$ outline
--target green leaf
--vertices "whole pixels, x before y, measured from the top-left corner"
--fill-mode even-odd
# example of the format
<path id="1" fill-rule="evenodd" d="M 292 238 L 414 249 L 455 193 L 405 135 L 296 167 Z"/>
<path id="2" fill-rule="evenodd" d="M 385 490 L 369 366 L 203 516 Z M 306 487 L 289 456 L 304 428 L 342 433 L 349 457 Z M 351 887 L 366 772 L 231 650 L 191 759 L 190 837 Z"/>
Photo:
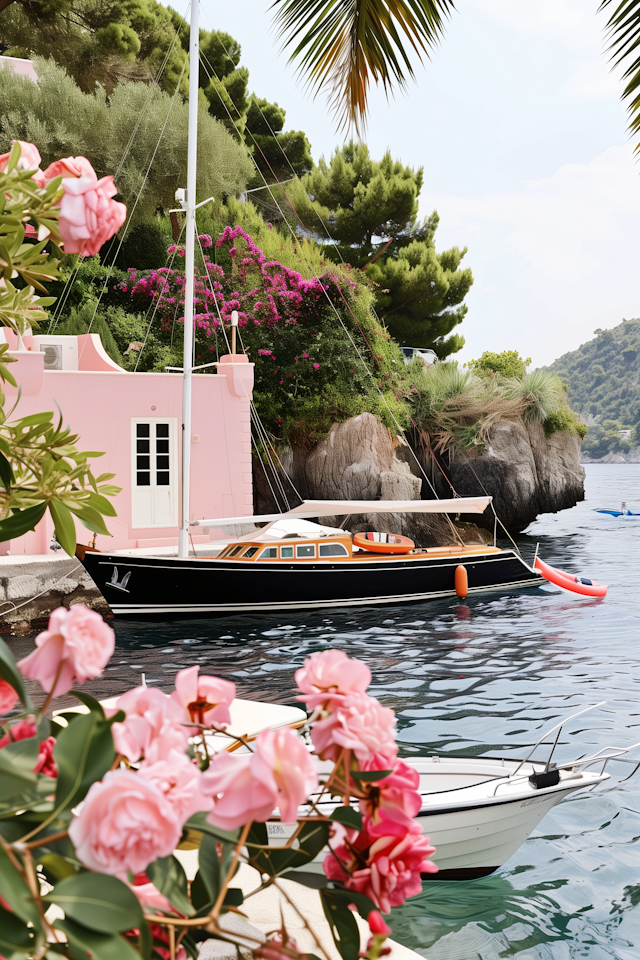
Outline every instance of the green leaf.
<path id="1" fill-rule="evenodd" d="M 147 867 L 146 872 L 150 880 L 156 887 L 169 901 L 178 912 L 190 917 L 194 912 L 189 899 L 187 880 L 183 867 L 176 857 L 170 855 L 169 857 L 159 858 Z"/>
<path id="2" fill-rule="evenodd" d="M 344 901 L 347 905 L 354 904 L 358 909 L 359 914 L 365 919 L 367 919 L 371 911 L 379 909 L 366 895 L 350 890 L 335 888 L 330 891 L 333 897 Z"/>
<path id="3" fill-rule="evenodd" d="M 299 871 L 295 870 L 282 874 L 282 878 L 296 882 L 312 889 L 322 889 L 328 885 L 328 879 L 324 874 L 311 872 Z"/>
<path id="4" fill-rule="evenodd" d="M 241 906 L 244 902 L 244 895 L 242 889 L 238 888 L 228 888 L 222 905 L 236 907 Z"/>
<path id="5" fill-rule="evenodd" d="M 35 789 L 38 778 L 32 771 L 37 761 L 39 746 L 38 740 L 34 737 L 27 739 L 13 742 L 6 745 L 0 752 L 0 800 L 5 801 L 28 790 Z"/>
<path id="6" fill-rule="evenodd" d="M 70 511 L 78 517 L 86 528 L 94 532 L 109 536 L 111 536 L 100 513 L 86 502 L 77 502 L 67 499 L 64 504 Z"/>
<path id="7" fill-rule="evenodd" d="M 151 960 L 152 954 L 152 938 L 150 928 L 148 923 L 144 917 L 139 927 L 140 932 L 138 942 L 138 951 L 143 960 Z"/>
<path id="8" fill-rule="evenodd" d="M 292 868 L 302 866 L 313 860 L 327 844 L 329 837 L 329 823 L 325 821 L 306 821 L 298 835 L 299 849 L 273 846 L 270 850 L 253 853 L 249 847 L 252 861 L 259 869 L 272 876 L 280 874 Z"/>
<path id="9" fill-rule="evenodd" d="M 74 865 L 71 861 L 57 853 L 48 853 L 39 857 L 39 862 L 49 883 L 53 885 L 69 877 L 76 875 L 77 871 Z"/>
<path id="10" fill-rule="evenodd" d="M 92 783 L 102 778 L 112 765 L 115 758 L 115 752 L 111 730 L 111 723 L 93 712 L 86 715 L 81 715 L 61 731 L 57 739 L 54 754 L 58 769 L 58 776 L 55 802 L 57 811 L 69 810 L 83 799 Z"/>
<path id="11" fill-rule="evenodd" d="M 358 926 L 354 916 L 347 903 L 336 897 L 334 893 L 326 890 L 320 890 L 320 897 L 326 918 L 329 923 L 335 944 L 343 959 L 344 960 L 358 960 L 360 949 L 360 936 Z"/>
<path id="12" fill-rule="evenodd" d="M 216 838 L 222 842 L 237 843 L 240 835 L 240 830 L 228 831 L 218 828 L 207 822 L 206 817 L 206 812 L 198 812 L 189 819 L 185 825 L 185 829 L 191 829 L 196 830 Z"/>
<path id="13" fill-rule="evenodd" d="M 0 638 L 0 678 L 11 685 L 15 690 L 26 710 L 28 711 L 33 709 L 31 701 L 26 691 L 22 676 L 19 671 L 12 653 L 6 643 Z"/>
<path id="14" fill-rule="evenodd" d="M 25 881 L 12 864 L 4 850 L 0 846 L 0 894 L 19 918 L 26 923 L 32 923 L 37 932 L 41 931 L 40 915 Z"/>
<path id="15" fill-rule="evenodd" d="M 116 934 L 106 935 L 89 930 L 85 927 L 69 919 L 55 920 L 54 926 L 66 933 L 70 944 L 83 950 L 95 960 L 140 960 L 140 955 L 125 938 Z"/>
<path id="16" fill-rule="evenodd" d="M 10 489 L 11 485 L 15 480 L 11 464 L 2 452 L 0 450 L 0 479 L 7 493 Z"/>
<path id="17" fill-rule="evenodd" d="M 65 551 L 70 556 L 74 556 L 76 547 L 76 536 L 75 525 L 70 511 L 62 502 L 52 499 L 49 504 L 50 513 L 54 522 L 55 537 Z"/>
<path id="18" fill-rule="evenodd" d="M 209 894 L 210 900 L 215 902 L 218 896 L 231 863 L 236 844 L 236 842 L 224 842 L 205 834 L 201 843 L 199 853 L 199 872 Z"/>
<path id="19" fill-rule="evenodd" d="M 191 883 L 190 890 L 192 905 L 199 914 L 207 913 L 212 907 L 214 902 L 202 877 L 199 870 Z"/>
<path id="20" fill-rule="evenodd" d="M 74 696 L 92 712 L 96 713 L 99 717 L 104 718 L 105 716 L 103 708 L 99 701 L 82 691 L 73 689 L 69 692 Z"/>
<path id="21" fill-rule="evenodd" d="M 98 873 L 88 872 L 70 876 L 56 884 L 55 888 L 42 899 L 49 903 L 54 903 L 63 909 L 65 917 L 95 932 L 108 934 L 123 932 L 139 926 L 142 919 L 142 908 L 136 896 L 128 886 L 116 877 Z"/>
<path id="22" fill-rule="evenodd" d="M 375 782 L 384 779 L 392 773 L 392 770 L 384 770 L 382 771 L 351 771 L 350 774 L 352 779 L 367 782 Z"/>
<path id="23" fill-rule="evenodd" d="M 46 508 L 46 503 L 41 503 L 20 511 L 14 511 L 12 516 L 0 521 L 0 542 L 17 538 L 34 529 L 37 524 L 45 514 Z"/>
<path id="24" fill-rule="evenodd" d="M 0 952 L 10 960 L 13 952 L 30 953 L 34 942 L 33 933 L 20 918 L 0 907 Z"/>
<path id="25" fill-rule="evenodd" d="M 362 814 L 357 810 L 349 806 L 343 805 L 336 808 L 332 813 L 328 819 L 339 823 L 346 827 L 355 829 L 361 832 L 362 828 Z"/>

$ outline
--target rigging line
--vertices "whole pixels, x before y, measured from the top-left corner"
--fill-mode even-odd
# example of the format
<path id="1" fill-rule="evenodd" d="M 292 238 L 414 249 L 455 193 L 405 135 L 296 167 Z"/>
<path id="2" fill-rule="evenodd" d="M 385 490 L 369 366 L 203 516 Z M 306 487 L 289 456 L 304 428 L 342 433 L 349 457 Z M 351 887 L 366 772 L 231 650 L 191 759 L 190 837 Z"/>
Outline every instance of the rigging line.
<path id="1" fill-rule="evenodd" d="M 517 544 L 497 514 L 492 497 L 491 504 L 495 519 L 504 531 L 506 535 L 513 545 L 520 558 L 524 560 Z M 467 460 L 467 464 L 471 470 L 480 486 L 485 494 L 485 495 L 490 496 L 476 472 L 470 460 Z"/>
<path id="2" fill-rule="evenodd" d="M 261 425 L 255 409 L 252 405 L 251 412 L 252 420 L 256 427 L 256 431 L 261 440 L 263 446 L 263 450 L 266 456 L 275 482 L 287 510 L 291 510 L 291 506 L 289 501 L 281 479 L 271 457 L 268 445 L 266 445 L 262 436 L 260 428 Z M 264 460 L 260 453 L 256 437 L 252 435 L 252 440 L 254 444 L 257 456 L 260 461 L 266 477 L 266 470 Z M 277 498 L 273 498 L 278 510 L 282 510 L 278 502 Z"/>
<path id="3" fill-rule="evenodd" d="M 59 300 L 49 325 L 48 334 L 52 334 L 59 321 L 61 313 L 65 306 L 81 265 L 85 261 L 85 256 L 79 256 L 71 275 L 66 281 L 62 296 Z M 121 158 L 114 176 L 114 181 L 118 178 L 130 151 L 145 113 L 144 109 L 140 114 Z M 149 95 L 147 103 L 151 101 L 153 88 L 159 81 L 178 38 L 180 28 L 177 28 L 171 44 L 167 50 L 163 61 L 156 75 L 155 79 L 149 86 Z M 182 18 L 182 24 L 186 22 L 185 18 L 190 6 L 188 3 L 187 10 Z M 113 241 L 111 242 L 108 253 L 111 251 Z"/>
<path id="4" fill-rule="evenodd" d="M 264 462 L 261 458 L 257 443 L 254 437 L 252 435 L 252 440 L 256 453 L 256 457 L 261 466 L 272 496 L 273 501 L 276 505 L 277 509 L 283 512 L 281 508 L 270 481 Z"/>
<path id="5" fill-rule="evenodd" d="M 172 98 L 161 132 L 146 170 L 143 181 L 127 221 L 114 258 L 114 262 L 122 247 L 136 208 L 146 184 L 148 177 L 165 130 L 178 93 L 186 65 L 186 60 L 184 61 L 180 77 L 176 85 L 176 89 Z M 114 268 L 113 262 L 108 269 L 108 273 L 98 299 L 96 303 L 92 318 L 87 332 L 90 332 L 94 320 L 102 298 L 108 286 L 109 281 Z"/>
<path id="6" fill-rule="evenodd" d="M 378 385 L 375 377 L 362 356 L 329 295 L 327 290 L 324 290 L 325 296 L 330 306 L 333 310 L 367 372 L 372 379 L 381 398 L 396 426 L 406 442 L 424 478 L 434 494 L 435 498 L 439 499 L 435 490 L 411 446 L 406 439 L 405 432 L 400 426 L 386 398 Z M 275 205 L 282 215 L 285 222 L 294 239 L 297 239 L 291 225 L 284 215 L 281 208 L 263 174 L 258 167 L 254 157 L 254 164 L 272 198 Z M 240 132 L 227 106 L 222 101 L 228 116 L 240 136 Z M 451 528 L 459 541 L 460 537 L 447 514 L 446 516 Z M 201 61 L 210 79 L 212 79 L 201 55 Z"/>
<path id="7" fill-rule="evenodd" d="M 400 434 L 406 442 L 413 457 L 420 471 L 433 493 L 435 498 L 439 499 L 436 492 L 410 443 L 406 439 L 405 431 L 401 427 L 396 418 L 373 373 L 369 368 L 352 338 L 333 302 L 329 296 L 328 292 L 325 288 L 324 292 L 326 298 L 337 317 L 343 329 L 355 350 L 360 360 L 372 379 L 377 390 L 381 398 L 396 426 Z M 268 184 L 264 175 L 253 158 L 255 166 L 275 204 L 293 237 L 294 241 L 297 239 L 290 223 L 284 215 L 280 206 L 274 195 L 270 185 Z M 445 515 L 447 521 L 453 534 L 455 539 L 462 543 L 461 537 L 454 525 L 449 516 Z M 200 61 L 211 80 L 211 75 L 206 66 L 208 65 L 220 83 L 219 78 L 208 61 L 204 62 L 205 58 L 200 53 Z M 281 186 L 282 191 L 298 220 L 306 231 L 307 229 L 295 210 L 285 190 Z M 276 181 L 279 181 L 250 131 L 249 132 L 251 137 L 263 156 Z M 240 137 L 240 132 L 226 104 L 221 100 L 230 119 Z M 341 295 L 344 299 L 341 289 L 340 291 Z M 349 307 L 349 313 L 353 314 Z M 237 107 L 235 111 L 239 114 Z"/>
<path id="8" fill-rule="evenodd" d="M 264 439 L 261 435 L 262 442 L 266 445 L 266 451 L 275 480 L 280 489 L 282 497 L 288 508 L 290 508 L 289 502 L 285 491 L 270 453 L 268 439 L 266 439 L 266 432 L 253 402 L 252 398 L 248 397 L 250 404 L 250 409 L 256 423 L 256 428 L 265 434 Z M 213 283 L 209 271 L 205 269 L 205 274 L 212 293 L 219 322 L 220 327 L 223 333 L 229 353 L 231 349 L 228 337 L 220 311 L 217 294 L 213 287 Z M 302 500 L 291 479 L 278 458 L 282 471 L 289 481 L 292 487 L 300 498 Z M 200 236 L 196 233 L 198 245 L 203 262 L 206 262 Z M 241 345 L 244 353 L 244 345 L 239 331 Z M 274 502 L 278 505 L 277 498 Z M 195 336 L 194 338 L 194 350 L 195 348 Z"/>
<path id="9" fill-rule="evenodd" d="M 146 312 L 146 317 L 147 319 L 153 306 L 153 312 L 148 324 L 143 344 L 138 353 L 135 367 L 133 373 L 137 372 L 141 357 L 146 345 L 152 325 L 159 307 L 159 297 L 155 297 L 155 304 L 153 300 Z M 177 248 L 172 255 L 169 263 L 166 269 L 171 270 L 177 254 Z M 185 228 L 183 227 L 179 239 L 180 239 Z"/>

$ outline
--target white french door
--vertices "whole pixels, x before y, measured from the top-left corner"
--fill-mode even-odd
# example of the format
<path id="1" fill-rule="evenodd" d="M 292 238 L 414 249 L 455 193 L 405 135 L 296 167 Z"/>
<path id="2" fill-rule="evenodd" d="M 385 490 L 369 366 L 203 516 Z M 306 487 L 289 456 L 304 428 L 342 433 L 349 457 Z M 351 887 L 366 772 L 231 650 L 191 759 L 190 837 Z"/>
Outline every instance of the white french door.
<path id="1" fill-rule="evenodd" d="M 132 526 L 136 528 L 177 526 L 178 487 L 177 438 L 177 418 L 132 418 Z"/>

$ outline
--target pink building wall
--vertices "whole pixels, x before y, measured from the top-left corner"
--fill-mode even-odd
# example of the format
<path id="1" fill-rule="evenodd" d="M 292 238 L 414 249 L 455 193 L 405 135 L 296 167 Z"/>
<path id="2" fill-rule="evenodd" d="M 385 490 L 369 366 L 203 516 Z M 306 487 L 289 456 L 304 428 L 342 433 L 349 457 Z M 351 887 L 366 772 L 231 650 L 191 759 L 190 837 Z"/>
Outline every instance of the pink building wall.
<path id="1" fill-rule="evenodd" d="M 24 336 L 25 352 L 16 351 L 17 339 L 7 328 L 0 328 L 0 339 L 6 339 L 18 361 L 9 368 L 23 391 L 11 421 L 37 412 L 62 410 L 64 425 L 79 435 L 78 449 L 105 451 L 105 455 L 94 461 L 94 474 L 115 473 L 112 482 L 123 489 L 113 501 L 118 516 L 105 519 L 112 537 L 97 536 L 97 547 L 101 550 L 177 545 L 180 481 L 172 494 L 176 499 L 176 525 L 136 527 L 132 503 L 135 445 L 132 441 L 132 419 L 176 419 L 172 476 L 180 477 L 182 378 L 178 373 L 130 373 L 119 368 L 104 351 L 99 336 L 91 334 L 77 337 L 77 370 L 44 370 L 44 357 L 36 338 Z M 251 455 L 250 406 L 253 384 L 253 366 L 244 355 L 222 357 L 217 375 L 197 374 L 193 376 L 191 495 L 191 519 L 253 514 Z M 49 555 L 53 526 L 48 514 L 34 531 L 0 546 L 0 553 Z M 216 532 L 193 527 L 194 543 L 212 540 Z M 78 542 L 87 544 L 93 535 L 76 520 Z M 14 402 L 17 391 L 5 383 L 6 409 Z M 65 348 L 76 346 L 65 342 Z"/>

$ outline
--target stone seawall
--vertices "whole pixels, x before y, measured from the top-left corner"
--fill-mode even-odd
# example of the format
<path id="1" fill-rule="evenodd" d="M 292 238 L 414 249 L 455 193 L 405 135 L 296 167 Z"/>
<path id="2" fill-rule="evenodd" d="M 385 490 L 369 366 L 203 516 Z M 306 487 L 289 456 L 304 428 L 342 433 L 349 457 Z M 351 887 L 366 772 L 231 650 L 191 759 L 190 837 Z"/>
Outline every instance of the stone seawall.
<path id="1" fill-rule="evenodd" d="M 68 606 L 80 602 L 107 615 L 109 611 L 107 604 L 78 560 L 63 555 L 48 557 L 18 557 L 6 556 L 0 557 L 0 633 L 20 633 L 45 625 L 51 611 L 59 606 Z"/>

